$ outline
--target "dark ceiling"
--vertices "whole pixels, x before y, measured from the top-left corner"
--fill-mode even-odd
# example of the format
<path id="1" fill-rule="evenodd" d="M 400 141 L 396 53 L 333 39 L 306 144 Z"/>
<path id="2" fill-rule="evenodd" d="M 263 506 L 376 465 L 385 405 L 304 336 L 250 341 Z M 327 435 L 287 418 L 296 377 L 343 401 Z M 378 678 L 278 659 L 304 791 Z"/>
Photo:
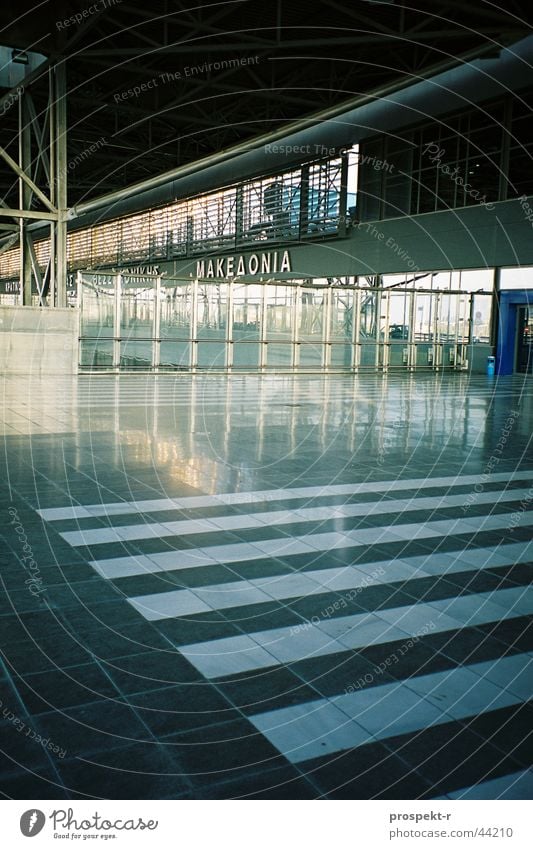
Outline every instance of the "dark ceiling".
<path id="1" fill-rule="evenodd" d="M 145 3 L 128 0 L 46 0 L 32 3 L 14 2 L 0 11 L 1 45 L 43 53 L 53 62 L 66 61 L 68 98 L 68 160 L 77 167 L 69 167 L 69 204 L 122 187 L 277 128 L 290 121 L 396 81 L 408 82 L 429 68 L 491 45 L 509 44 L 532 32 L 533 8 L 530 2 L 426 2 L 370 2 L 366 0 L 225 0 L 221 2 L 154 0 Z M 0 118 L 0 141 L 15 158 L 17 149 L 17 107 L 11 107 Z M 37 111 L 42 117 L 47 99 L 46 71 L 30 87 Z M 13 203 L 16 186 L 7 168 L 0 170 L 0 194 Z"/>

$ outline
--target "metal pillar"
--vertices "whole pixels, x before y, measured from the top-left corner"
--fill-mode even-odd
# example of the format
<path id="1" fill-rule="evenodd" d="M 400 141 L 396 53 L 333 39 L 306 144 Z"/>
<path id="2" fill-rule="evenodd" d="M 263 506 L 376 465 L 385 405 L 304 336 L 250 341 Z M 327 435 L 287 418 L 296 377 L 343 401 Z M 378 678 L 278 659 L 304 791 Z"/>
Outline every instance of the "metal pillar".
<path id="1" fill-rule="evenodd" d="M 13 218 L 17 223 L 15 227 L 20 247 L 20 287 L 22 304 L 31 306 L 33 290 L 37 291 L 40 305 L 44 304 L 44 288 L 50 283 L 50 305 L 62 307 L 67 306 L 67 210 L 66 85 L 65 66 L 63 62 L 49 69 L 49 99 L 41 127 L 30 91 L 26 89 L 19 97 L 19 137 L 18 162 L 0 145 L 0 156 L 18 177 L 19 193 L 18 209 L 8 208 L 4 202 L 0 203 L 0 218 Z M 39 267 L 28 222 L 34 220 L 50 222 L 50 261 L 43 276 Z M 46 210 L 32 209 L 33 201 L 39 201 Z M 0 229 L 12 229 L 12 225 L 0 224 Z M 39 187 L 39 182 L 47 184 L 45 191 Z M 46 143 L 47 121 L 49 130 L 48 144 Z"/>
<path id="2" fill-rule="evenodd" d="M 20 289 L 22 305 L 32 305 L 32 268 L 29 241 L 31 237 L 27 231 L 28 220 L 21 217 L 19 221 L 20 265 Z M 30 114 L 28 104 L 28 95 L 22 95 L 19 101 L 19 166 L 21 170 L 27 177 L 31 179 L 31 133 Z M 21 175 L 19 179 L 19 204 L 21 209 L 29 210 L 32 202 L 33 193 L 29 184 Z"/>
<path id="3" fill-rule="evenodd" d="M 57 221 L 54 228 L 55 234 L 55 284 L 53 298 L 54 305 L 60 307 L 66 307 L 67 303 L 66 293 L 67 287 L 67 151 L 66 76 L 64 61 L 50 69 L 50 82 L 52 113 L 50 117 L 51 139 L 51 158 L 54 163 L 54 181 L 53 185 L 55 204 L 57 208 Z"/>

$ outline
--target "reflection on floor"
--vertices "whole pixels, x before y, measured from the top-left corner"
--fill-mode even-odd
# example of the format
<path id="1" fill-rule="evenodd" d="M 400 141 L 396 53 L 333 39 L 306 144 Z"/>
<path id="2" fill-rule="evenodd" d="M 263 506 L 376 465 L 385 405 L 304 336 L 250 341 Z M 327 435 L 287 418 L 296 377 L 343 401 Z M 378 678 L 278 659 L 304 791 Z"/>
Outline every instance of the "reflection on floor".
<path id="1" fill-rule="evenodd" d="M 14 798 L 530 798 L 533 787 L 531 743 L 533 671 L 532 589 L 533 459 L 530 446 L 533 412 L 531 379 L 431 376 L 88 376 L 55 380 L 32 377 L 3 380 L 3 514 L 0 711 L 3 795 Z"/>

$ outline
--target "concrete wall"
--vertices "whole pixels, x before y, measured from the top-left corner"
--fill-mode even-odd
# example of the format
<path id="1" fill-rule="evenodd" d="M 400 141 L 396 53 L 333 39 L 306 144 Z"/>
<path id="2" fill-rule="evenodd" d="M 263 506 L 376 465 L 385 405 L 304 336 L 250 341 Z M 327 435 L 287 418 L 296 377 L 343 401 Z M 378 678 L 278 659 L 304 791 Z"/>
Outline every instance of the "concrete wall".
<path id="1" fill-rule="evenodd" d="M 0 306 L 0 372 L 12 374 L 74 374 L 78 373 L 79 319 L 79 310 L 70 308 L 60 309 L 42 307 Z"/>

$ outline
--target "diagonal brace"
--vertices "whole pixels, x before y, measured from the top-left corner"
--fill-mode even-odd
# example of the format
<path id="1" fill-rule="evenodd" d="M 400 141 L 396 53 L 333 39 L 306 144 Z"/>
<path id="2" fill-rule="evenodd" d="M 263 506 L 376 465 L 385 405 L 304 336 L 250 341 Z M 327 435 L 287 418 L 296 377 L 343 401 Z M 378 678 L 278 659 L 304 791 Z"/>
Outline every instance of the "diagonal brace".
<path id="1" fill-rule="evenodd" d="M 46 196 L 35 184 L 31 178 L 27 175 L 4 149 L 1 145 L 0 148 L 0 155 L 22 180 L 29 186 L 32 191 L 45 205 L 52 213 L 57 213 L 57 209 Z"/>

